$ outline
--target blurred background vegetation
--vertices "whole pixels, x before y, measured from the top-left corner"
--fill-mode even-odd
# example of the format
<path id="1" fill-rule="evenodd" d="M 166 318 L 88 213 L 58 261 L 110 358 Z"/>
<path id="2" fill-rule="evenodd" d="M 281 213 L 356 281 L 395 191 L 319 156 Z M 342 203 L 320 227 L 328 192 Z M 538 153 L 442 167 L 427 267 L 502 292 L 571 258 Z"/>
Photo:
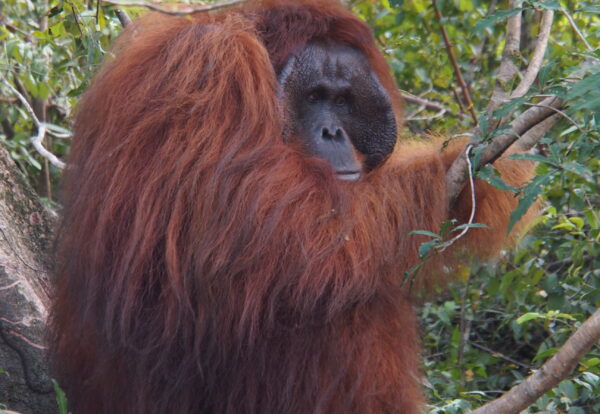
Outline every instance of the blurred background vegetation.
<path id="1" fill-rule="evenodd" d="M 519 1 L 524 10 L 521 64 L 527 64 L 539 25 L 541 9 L 554 9 L 556 14 L 546 58 L 534 88 L 522 103 L 541 94 L 556 93 L 572 101 L 563 119 L 541 143 L 536 189 L 545 205 L 538 224 L 515 251 L 507 252 L 499 263 L 464 267 L 458 280 L 420 308 L 424 352 L 424 369 L 429 400 L 435 413 L 462 413 L 499 396 L 552 356 L 587 316 L 600 305 L 600 175 L 600 65 L 600 23 L 600 3 L 596 0 Z M 29 138 L 38 134 L 38 125 L 14 91 L 18 91 L 30 104 L 40 122 L 53 134 L 46 134 L 43 145 L 63 160 L 69 149 L 68 131 L 77 101 L 106 55 L 110 55 L 110 45 L 122 29 L 114 7 L 94 0 L 3 0 L 0 6 L 0 141 L 50 208 L 60 209 L 60 171 L 34 149 Z M 354 0 L 347 3 L 373 28 L 377 41 L 392 67 L 401 91 L 438 104 L 434 108 L 408 102 L 405 134 L 420 135 L 426 133 L 461 134 L 475 127 L 460 93 L 440 32 L 442 24 L 447 31 L 478 114 L 483 114 L 490 96 L 503 49 L 507 0 L 437 0 L 442 19 L 435 16 L 431 0 Z M 533 405 L 528 412 L 567 413 L 600 413 L 600 350 L 597 345 L 581 362 L 575 374 Z M 588 65 L 578 91 L 569 87 L 569 78 L 582 72 L 582 66 Z M 145 10 L 138 8 L 125 8 L 133 19 Z M 528 107 L 521 104 L 517 113 Z"/>

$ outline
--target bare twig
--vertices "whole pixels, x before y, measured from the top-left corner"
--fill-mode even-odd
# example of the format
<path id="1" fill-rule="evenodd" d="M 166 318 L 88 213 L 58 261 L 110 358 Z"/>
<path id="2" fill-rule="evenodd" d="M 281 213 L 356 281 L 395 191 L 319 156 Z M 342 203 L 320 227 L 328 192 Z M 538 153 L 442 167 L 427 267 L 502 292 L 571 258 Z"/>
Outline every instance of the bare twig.
<path id="1" fill-rule="evenodd" d="M 166 14 L 178 16 L 183 16 L 195 13 L 211 11 L 232 6 L 246 2 L 248 0 L 230 0 L 204 5 L 195 5 L 171 3 L 158 3 L 141 0 L 103 0 L 104 3 L 122 7 L 140 7 Z"/>
<path id="2" fill-rule="evenodd" d="M 469 344 L 474 347 L 486 352 L 494 356 L 516 365 L 529 369 L 533 369 L 533 366 L 523 363 L 510 357 L 492 349 L 485 346 L 469 340 Z"/>
<path id="3" fill-rule="evenodd" d="M 529 406 L 545 393 L 550 390 L 572 373 L 581 359 L 600 338 L 600 309 L 594 312 L 576 331 L 549 361 L 518 385 L 514 387 L 503 396 L 473 411 L 472 414 L 517 414 Z"/>
<path id="4" fill-rule="evenodd" d="M 401 94 L 405 101 L 419 105 L 433 110 L 440 111 L 445 110 L 443 111 L 449 112 L 448 108 L 440 103 L 422 98 L 423 97 L 416 96 L 407 92 L 401 91 Z"/>
<path id="5" fill-rule="evenodd" d="M 79 20 L 78 13 L 78 11 L 74 5 L 69 1 L 66 2 L 71 6 L 71 8 L 73 16 L 75 22 L 81 37 L 82 37 L 83 39 L 84 35 L 81 24 Z"/>
<path id="6" fill-rule="evenodd" d="M 124 10 L 120 8 L 115 8 L 115 13 L 121 24 L 123 28 L 127 27 L 132 21 L 128 14 Z"/>
<path id="7" fill-rule="evenodd" d="M 544 10 L 535 48 L 529 64 L 521 82 L 511 94 L 511 98 L 517 98 L 526 94 L 535 80 L 540 70 L 547 46 L 550 34 L 550 30 L 552 26 L 554 12 L 551 10 Z"/>
<path id="8" fill-rule="evenodd" d="M 569 22 L 572 28 L 581 41 L 583 42 L 588 50 L 588 51 L 593 52 L 594 50 L 583 35 L 576 24 L 574 20 L 570 14 L 567 10 L 561 7 L 560 9 L 561 13 L 563 13 Z"/>
<path id="9" fill-rule="evenodd" d="M 9 32 L 13 33 L 17 33 L 21 34 L 26 42 L 33 42 L 35 39 L 31 34 L 13 25 L 7 23 L 3 25 Z"/>
<path id="10" fill-rule="evenodd" d="M 439 118 L 445 115 L 448 112 L 444 109 L 443 109 L 432 115 L 426 116 L 417 116 L 415 115 L 425 109 L 425 107 L 421 107 L 419 110 L 412 114 L 406 117 L 406 121 L 425 121 L 434 119 Z"/>
<path id="11" fill-rule="evenodd" d="M 53 154 L 44 148 L 42 141 L 46 135 L 47 130 L 46 123 L 40 122 L 33 109 L 25 97 L 11 84 L 3 78 L 1 78 L 4 82 L 4 83 L 19 99 L 29 113 L 38 129 L 38 134 L 30 138 L 32 144 L 41 155 L 52 163 L 55 167 L 63 169 L 66 165 Z"/>
<path id="12" fill-rule="evenodd" d="M 412 113 L 406 116 L 405 121 L 413 121 L 430 120 L 441 117 L 447 114 L 464 120 L 464 115 L 461 113 L 453 113 L 449 108 L 438 102 L 429 100 L 412 94 L 405 91 L 400 91 L 402 97 L 407 102 L 419 105 L 418 109 Z M 426 109 L 437 111 L 435 114 L 424 116 L 417 116 L 417 114 Z"/>
<path id="13" fill-rule="evenodd" d="M 456 78 L 461 88 L 467 108 L 476 126 L 478 121 L 474 106 L 467 86 L 462 75 L 461 71 L 453 51 L 452 46 L 444 26 L 441 24 L 442 16 L 436 4 L 436 0 L 432 0 L 432 3 L 436 16 L 440 22 L 440 27 L 442 35 L 446 48 L 448 56 L 453 66 Z"/>

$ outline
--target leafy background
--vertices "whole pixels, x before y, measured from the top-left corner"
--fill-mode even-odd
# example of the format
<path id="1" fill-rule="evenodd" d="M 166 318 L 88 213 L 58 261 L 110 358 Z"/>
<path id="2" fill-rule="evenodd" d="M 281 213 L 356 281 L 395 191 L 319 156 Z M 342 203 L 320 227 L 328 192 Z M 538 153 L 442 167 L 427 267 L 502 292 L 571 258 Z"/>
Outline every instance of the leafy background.
<path id="1" fill-rule="evenodd" d="M 595 1 L 523 1 L 519 4 L 525 11 L 520 64 L 525 65 L 534 44 L 542 8 L 557 10 L 544 66 L 532 92 L 522 100 L 511 104 L 520 111 L 528 108 L 523 103 L 545 93 L 557 93 L 570 103 L 564 118 L 541 142 L 536 179 L 524 195 L 540 195 L 544 208 L 533 232 L 522 240 L 519 248 L 492 264 L 471 264 L 462 268 L 456 281 L 420 309 L 427 393 L 433 413 L 462 413 L 497 397 L 553 355 L 586 317 L 600 305 L 600 180 L 600 133 L 598 127 L 600 111 L 600 71 L 596 65 L 600 62 L 600 5 Z M 4 146 L 49 207 L 60 209 L 60 171 L 37 154 L 29 139 L 38 130 L 29 113 L 16 99 L 8 84 L 20 91 L 35 108 L 39 118 L 56 131 L 68 130 L 77 100 L 106 55 L 110 55 L 110 45 L 122 29 L 112 6 L 98 4 L 97 0 L 4 0 L 0 5 L 0 145 Z M 443 19 L 436 19 L 430 0 L 349 0 L 351 8 L 372 27 L 378 42 L 392 68 L 402 91 L 442 104 L 444 112 L 407 105 L 408 121 L 404 133 L 415 135 L 433 132 L 451 135 L 473 130 L 473 122 L 466 112 L 440 33 L 440 24 L 446 28 L 478 113 L 482 115 L 492 91 L 504 43 L 504 23 L 507 16 L 507 0 L 437 0 Z M 597 345 L 582 361 L 573 375 L 529 408 L 529 412 L 568 413 L 600 413 L 600 350 Z M 61 158 L 68 152 L 69 139 L 47 136 L 44 145 Z M 588 49 L 572 28 L 561 8 L 567 10 L 593 50 Z M 127 8 L 131 18 L 143 13 L 142 9 Z"/>

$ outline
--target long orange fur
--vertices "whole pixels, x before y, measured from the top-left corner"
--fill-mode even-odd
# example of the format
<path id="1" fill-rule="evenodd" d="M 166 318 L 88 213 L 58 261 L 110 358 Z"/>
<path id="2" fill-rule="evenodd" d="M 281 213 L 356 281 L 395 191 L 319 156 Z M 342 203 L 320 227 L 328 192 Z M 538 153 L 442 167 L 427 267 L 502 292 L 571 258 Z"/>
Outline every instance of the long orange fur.
<path id="1" fill-rule="evenodd" d="M 238 9 L 180 19 L 150 14 L 127 29 L 81 102 L 75 122 L 75 134 L 64 182 L 65 206 L 59 239 L 56 289 L 51 318 L 51 356 L 56 377 L 67 392 L 71 410 L 77 414 L 112 413 L 304 413 L 417 414 L 421 407 L 418 334 L 410 294 L 402 284 L 403 273 L 419 261 L 417 250 L 424 237 L 408 235 L 411 230 L 437 231 L 443 221 L 456 217 L 464 220 L 470 209 L 469 193 L 463 194 L 457 209 L 448 214 L 445 181 L 446 169 L 462 148 L 440 151 L 438 144 L 399 144 L 390 160 L 355 184 L 339 182 L 326 163 L 283 143 L 284 116 L 276 74 L 289 56 L 311 39 L 324 37 L 359 48 L 364 53 L 393 100 L 400 123 L 402 109 L 392 76 L 366 25 L 334 1 L 254 1 Z M 486 257 L 502 248 L 509 214 L 516 204 L 514 195 L 477 183 L 479 206 L 475 221 L 492 226 L 492 230 L 472 229 L 462 244 Z M 520 185 L 530 177 L 530 166 L 502 159 L 495 164 L 511 184 Z"/>

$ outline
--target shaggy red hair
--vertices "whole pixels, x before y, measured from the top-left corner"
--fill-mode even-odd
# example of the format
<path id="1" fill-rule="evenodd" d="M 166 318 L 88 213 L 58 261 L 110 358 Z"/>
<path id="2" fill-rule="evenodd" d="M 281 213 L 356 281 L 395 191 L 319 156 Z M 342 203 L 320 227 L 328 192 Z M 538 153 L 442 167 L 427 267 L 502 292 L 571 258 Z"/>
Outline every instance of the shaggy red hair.
<path id="1" fill-rule="evenodd" d="M 392 98 L 399 118 L 402 110 L 395 84 L 367 26 L 334 1 L 297 1 L 255 1 L 236 10 L 178 18 L 150 14 L 127 29 L 115 47 L 115 55 L 96 76 L 80 105 L 75 123 L 75 135 L 64 183 L 65 198 L 51 329 L 51 354 L 55 375 L 68 394 L 71 410 L 77 414 L 108 413 L 362 413 L 418 413 L 423 400 L 419 385 L 419 352 L 417 326 L 409 294 L 402 286 L 403 273 L 419 261 L 417 250 L 424 237 L 407 235 L 413 229 L 437 231 L 445 219 L 469 216 L 469 195 L 448 215 L 445 182 L 446 169 L 461 148 L 440 152 L 438 145 L 400 145 L 387 163 L 354 185 L 338 181 L 325 161 L 309 157 L 281 140 L 285 124 L 276 75 L 289 56 L 311 39 L 325 38 L 361 49 Z M 500 248 L 510 212 L 515 206 L 514 196 L 478 182 L 478 221 L 492 226 L 492 230 L 473 229 L 464 243 L 488 255 Z M 518 185 L 528 178 L 530 168 L 502 159 L 496 163 L 508 183 Z"/>

